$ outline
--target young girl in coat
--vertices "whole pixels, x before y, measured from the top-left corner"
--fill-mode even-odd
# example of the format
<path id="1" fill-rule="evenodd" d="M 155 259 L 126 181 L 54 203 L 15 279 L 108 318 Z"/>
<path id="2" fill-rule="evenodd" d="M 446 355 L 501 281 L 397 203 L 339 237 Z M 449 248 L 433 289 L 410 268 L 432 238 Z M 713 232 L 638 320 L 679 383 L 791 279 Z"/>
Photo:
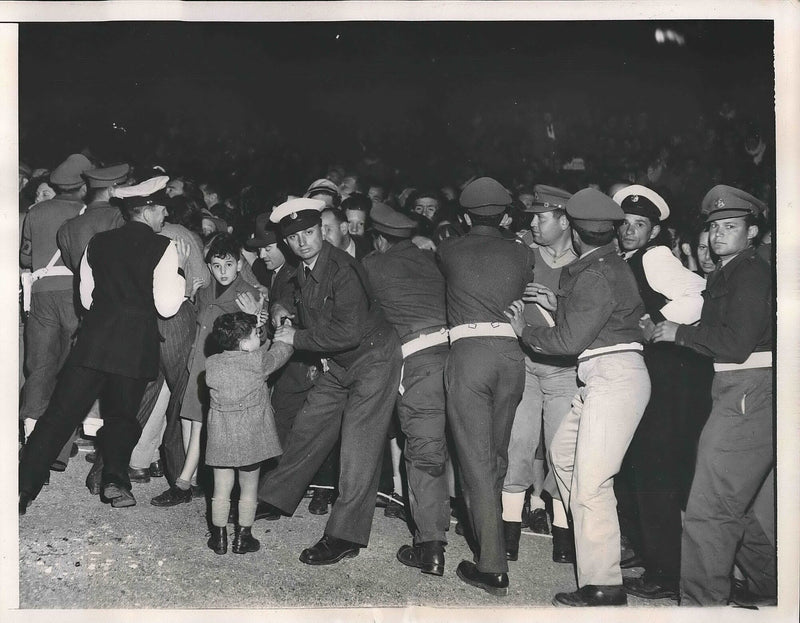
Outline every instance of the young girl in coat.
<path id="1" fill-rule="evenodd" d="M 211 501 L 212 528 L 208 545 L 217 555 L 227 552 L 227 525 L 235 476 L 238 472 L 240 491 L 238 505 L 238 517 L 231 549 L 235 553 L 255 552 L 261 545 L 250 532 L 255 516 L 260 462 L 281 454 L 267 383 L 268 376 L 285 364 L 293 352 L 293 347 L 279 342 L 260 344 L 256 316 L 241 312 L 223 314 L 213 322 L 213 337 L 224 352 L 210 356 L 206 362 L 206 383 L 210 391 L 210 406 L 207 422 L 206 464 L 213 467 L 214 489 Z"/>

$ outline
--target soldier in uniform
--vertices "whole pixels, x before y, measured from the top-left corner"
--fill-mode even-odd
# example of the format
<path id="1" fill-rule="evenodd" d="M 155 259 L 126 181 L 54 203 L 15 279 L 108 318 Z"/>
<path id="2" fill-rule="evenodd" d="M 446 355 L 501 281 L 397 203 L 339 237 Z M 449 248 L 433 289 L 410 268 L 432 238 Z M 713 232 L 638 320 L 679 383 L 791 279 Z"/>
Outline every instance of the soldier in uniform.
<path id="1" fill-rule="evenodd" d="M 545 449 L 549 448 L 556 430 L 570 409 L 577 387 L 574 356 L 543 355 L 525 347 L 525 388 L 514 418 L 508 450 L 508 469 L 503 487 L 503 520 L 506 539 L 506 552 L 509 560 L 517 560 L 525 492 L 535 482 L 534 462 L 543 427 Z M 556 291 L 563 268 L 577 259 L 573 249 L 571 231 L 565 208 L 571 194 L 564 190 L 546 185 L 536 185 L 533 190 L 532 204 L 525 211 L 531 219 L 530 228 L 534 245 L 534 281 Z M 543 488 L 552 497 L 553 511 L 553 545 L 552 558 L 555 562 L 574 563 L 573 540 L 565 509 L 560 497 L 553 473 L 553 469 L 551 464 Z M 527 323 L 533 326 L 545 327 L 554 325 L 550 313 L 534 302 L 525 304 L 524 316 Z"/>
<path id="2" fill-rule="evenodd" d="M 449 498 L 446 472 L 445 403 L 443 372 L 449 349 L 446 317 L 445 282 L 432 252 L 419 249 L 410 241 L 417 223 L 383 203 L 375 203 L 371 212 L 374 252 L 363 259 L 362 263 L 370 281 L 372 290 L 390 323 L 395 327 L 402 343 L 403 369 L 399 394 L 396 406 L 401 428 L 405 436 L 404 450 L 410 507 L 414 530 L 413 545 L 403 545 L 397 553 L 398 561 L 427 573 L 442 576 L 444 569 L 445 533 L 449 526 Z"/>
<path id="3" fill-rule="evenodd" d="M 279 224 L 285 241 L 302 262 L 292 277 L 295 281 L 295 300 L 280 300 L 271 307 L 276 341 L 285 341 L 300 351 L 309 351 L 325 358 L 326 371 L 317 378 L 296 418 L 278 467 L 268 475 L 259 488 L 259 499 L 289 514 L 294 512 L 315 472 L 337 440 L 341 437 L 339 495 L 333 506 L 323 536 L 318 543 L 302 552 L 299 560 L 310 565 L 334 564 L 346 557 L 353 557 L 368 544 L 380 472 L 379 467 L 399 380 L 401 364 L 400 344 L 395 332 L 369 294 L 368 281 L 361 266 L 345 252 L 322 240 L 320 214 L 324 202 L 305 198 L 287 201 L 272 211 L 271 221 Z M 295 315 L 299 324 L 295 326 L 283 325 L 283 319 Z"/>
<path id="4" fill-rule="evenodd" d="M 82 175 L 93 167 L 91 163 L 83 154 L 72 154 L 50 174 L 50 182 L 56 187 L 57 197 L 32 206 L 23 222 L 20 252 L 20 267 L 30 270 L 30 311 L 25 327 L 25 359 L 26 380 L 22 390 L 20 419 L 24 421 L 27 435 L 31 432 L 46 409 L 56 383 L 56 376 L 65 361 L 78 326 L 77 304 L 73 292 L 73 273 L 65 264 L 57 244 L 57 232 L 63 223 L 77 215 L 84 207 L 83 201 L 86 194 L 86 182 Z M 66 444 L 62 452 L 53 458 L 63 471 L 69 458 L 72 439 L 63 439 Z"/>
<path id="5" fill-rule="evenodd" d="M 96 235 L 89 244 L 80 266 L 80 294 L 82 304 L 87 310 L 78 338 L 62 371 L 50 402 L 24 449 L 20 464 L 19 493 L 19 512 L 23 515 L 31 500 L 36 497 L 47 474 L 48 466 L 66 440 L 101 393 L 105 401 L 104 424 L 98 433 L 98 447 L 104 461 L 102 496 L 115 507 L 128 507 L 136 503 L 130 489 L 128 466 L 131 452 L 139 439 L 140 427 L 135 418 L 147 381 L 157 375 L 159 351 L 157 314 L 167 317 L 176 313 L 184 299 L 185 279 L 182 272 L 188 256 L 188 246 L 180 240 L 174 245 L 165 237 L 157 235 L 163 225 L 167 197 L 162 191 L 167 180 L 165 176 L 138 185 L 140 195 L 124 199 L 123 212 L 127 222 L 123 227 Z"/>
<path id="6" fill-rule="evenodd" d="M 471 533 L 477 542 L 476 563 L 462 560 L 456 571 L 462 581 L 496 595 L 507 595 L 509 582 L 501 509 L 501 492 L 507 466 L 507 451 L 514 415 L 524 389 L 524 355 L 504 312 L 512 301 L 519 298 L 533 275 L 534 252 L 512 236 L 506 237 L 499 228 L 511 221 L 507 211 L 512 201 L 510 194 L 495 179 L 484 177 L 469 182 L 458 199 L 467 212 L 465 219 L 471 228 L 467 236 L 444 240 L 436 252 L 446 281 L 447 312 L 452 346 L 446 365 L 447 418 L 452 433 Z"/>
<path id="7" fill-rule="evenodd" d="M 556 313 L 555 327 L 530 326 L 525 322 L 523 301 L 516 301 L 508 313 L 514 329 L 528 348 L 544 355 L 578 355 L 578 377 L 583 384 L 551 442 L 550 452 L 561 497 L 573 518 L 576 555 L 578 591 L 556 594 L 553 604 L 572 606 L 623 605 L 627 603 L 620 567 L 620 535 L 613 481 L 649 399 L 650 381 L 642 355 L 642 331 L 638 324 L 645 310 L 631 270 L 616 253 L 614 223 L 624 216 L 619 206 L 599 191 L 588 187 L 572 196 L 565 207 L 572 227 L 573 244 L 580 258 L 563 270 L 557 296 L 549 289 L 538 284 L 527 289 L 527 297 Z"/>
<path id="8" fill-rule="evenodd" d="M 748 578 L 753 593 L 774 601 L 777 592 L 776 575 L 776 550 L 756 516 L 752 503 L 775 461 L 772 359 L 773 340 L 772 277 L 770 266 L 758 256 L 754 243 L 759 233 L 759 219 L 765 212 L 765 204 L 751 195 L 731 186 L 717 185 L 708 192 L 702 201 L 702 212 L 709 225 L 709 243 L 719 262 L 715 271 L 709 275 L 700 323 L 694 326 L 664 320 L 656 326 L 653 338 L 655 342 L 672 342 L 714 358 L 714 375 L 712 387 L 712 411 L 700 437 L 696 467 L 685 516 L 681 553 L 680 605 L 727 605 L 730 595 L 732 569 L 735 561 Z"/>
<path id="9" fill-rule="evenodd" d="M 710 378 L 707 365 L 693 351 L 670 344 L 649 344 L 644 345 L 644 358 L 652 384 L 650 400 L 634 436 L 625 459 L 632 479 L 632 496 L 636 504 L 641 545 L 637 550 L 642 555 L 645 571 L 641 577 L 623 579 L 627 593 L 647 599 L 677 598 L 680 567 L 681 510 L 688 494 L 696 444 L 708 411 L 704 408 L 710 391 Z M 619 243 L 624 258 L 632 270 L 645 306 L 646 337 L 650 335 L 653 323 L 666 319 L 690 325 L 699 320 L 703 302 L 701 293 L 705 287 L 704 279 L 685 268 L 666 245 L 661 243 L 661 224 L 669 215 L 669 207 L 661 196 L 645 186 L 633 185 L 619 190 L 612 198 L 623 210 L 625 218 L 618 228 Z"/>

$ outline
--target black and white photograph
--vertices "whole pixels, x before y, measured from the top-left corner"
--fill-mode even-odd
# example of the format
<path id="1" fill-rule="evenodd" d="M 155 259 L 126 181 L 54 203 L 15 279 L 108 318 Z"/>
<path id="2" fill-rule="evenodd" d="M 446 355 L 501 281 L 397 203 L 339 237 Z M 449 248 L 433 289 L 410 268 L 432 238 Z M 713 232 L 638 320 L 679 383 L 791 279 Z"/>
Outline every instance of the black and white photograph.
<path id="1" fill-rule="evenodd" d="M 800 4 L 746 1 L 729 3 L 517 2 L 150 2 L 0 3 L 2 113 L 4 322 L 19 332 L 4 331 L 4 494 L 19 504 L 3 511 L 0 606 L 8 621 L 42 617 L 178 620 L 524 620 L 537 615 L 601 620 L 681 619 L 798 620 L 798 438 L 798 219 Z M 18 213 L 10 210 L 13 162 L 18 164 Z"/>

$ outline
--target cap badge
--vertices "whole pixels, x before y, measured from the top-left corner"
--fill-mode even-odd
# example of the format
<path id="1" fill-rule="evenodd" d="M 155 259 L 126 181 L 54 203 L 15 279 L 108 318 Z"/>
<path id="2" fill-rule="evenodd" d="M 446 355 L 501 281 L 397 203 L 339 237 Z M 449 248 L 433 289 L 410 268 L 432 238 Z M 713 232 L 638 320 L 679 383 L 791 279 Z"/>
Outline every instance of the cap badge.
<path id="1" fill-rule="evenodd" d="M 715 203 L 715 207 L 719 209 L 719 208 L 723 208 L 725 207 L 725 203 L 722 198 L 718 198 Z"/>
<path id="2" fill-rule="evenodd" d="M 296 220 L 298 218 L 298 214 L 296 212 L 292 212 L 290 215 L 290 217 L 292 220 Z"/>
<path id="3" fill-rule="evenodd" d="M 635 203 L 638 202 L 639 198 L 639 196 L 637 195 L 632 195 L 631 197 L 631 201 Z"/>

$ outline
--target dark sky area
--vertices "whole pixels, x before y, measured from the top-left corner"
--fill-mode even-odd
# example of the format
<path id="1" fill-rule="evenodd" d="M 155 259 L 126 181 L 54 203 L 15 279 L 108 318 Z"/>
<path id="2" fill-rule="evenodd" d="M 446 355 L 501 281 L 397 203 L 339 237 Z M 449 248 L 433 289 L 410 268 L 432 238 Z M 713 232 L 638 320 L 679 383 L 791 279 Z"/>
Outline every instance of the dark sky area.
<path id="1" fill-rule="evenodd" d="M 389 127 L 410 115 L 433 127 L 455 119 L 468 119 L 477 113 L 488 117 L 548 110 L 573 115 L 588 107 L 619 111 L 691 116 L 728 98 L 749 111 L 769 114 L 773 105 L 773 35 L 771 21 L 645 22 L 489 22 L 176 23 L 132 22 L 92 24 L 21 24 L 19 36 L 21 151 L 54 157 L 85 137 L 107 131 L 113 121 L 135 132 L 179 117 L 214 131 L 238 131 L 246 120 L 258 118 L 280 125 L 284 133 L 299 140 L 344 140 L 361 128 Z M 671 28 L 685 36 L 685 45 L 656 43 L 655 28 Z"/>

